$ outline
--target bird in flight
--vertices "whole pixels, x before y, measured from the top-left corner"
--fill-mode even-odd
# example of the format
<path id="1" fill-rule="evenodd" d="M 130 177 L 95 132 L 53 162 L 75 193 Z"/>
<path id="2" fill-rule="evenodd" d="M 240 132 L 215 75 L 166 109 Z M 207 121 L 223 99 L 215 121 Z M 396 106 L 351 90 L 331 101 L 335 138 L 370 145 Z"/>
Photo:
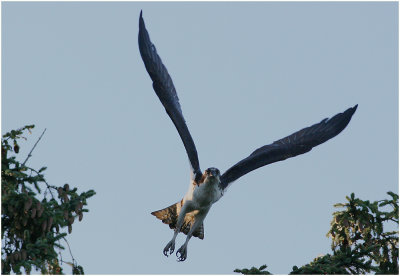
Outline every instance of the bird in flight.
<path id="1" fill-rule="evenodd" d="M 260 167 L 308 152 L 314 147 L 323 143 L 339 134 L 348 124 L 357 108 L 357 104 L 341 113 L 337 114 L 331 118 L 327 118 L 309 127 L 304 128 L 288 136 L 257 149 L 247 157 L 235 164 L 222 174 L 217 168 L 211 167 L 202 172 L 200 168 L 197 151 L 193 140 L 185 121 L 173 82 L 168 72 L 151 41 L 143 19 L 141 10 L 139 20 L 139 30 L 138 41 L 140 53 L 147 71 L 153 83 L 153 88 L 180 135 L 189 159 L 191 172 L 189 189 L 183 199 L 168 207 L 151 213 L 174 230 L 172 239 L 168 242 L 163 251 L 165 256 L 171 255 L 175 249 L 175 239 L 180 231 L 187 235 L 186 240 L 176 253 L 179 262 L 186 260 L 188 243 L 192 236 L 204 239 L 204 229 L 203 222 L 213 204 L 223 196 L 227 186 L 244 175 Z"/>

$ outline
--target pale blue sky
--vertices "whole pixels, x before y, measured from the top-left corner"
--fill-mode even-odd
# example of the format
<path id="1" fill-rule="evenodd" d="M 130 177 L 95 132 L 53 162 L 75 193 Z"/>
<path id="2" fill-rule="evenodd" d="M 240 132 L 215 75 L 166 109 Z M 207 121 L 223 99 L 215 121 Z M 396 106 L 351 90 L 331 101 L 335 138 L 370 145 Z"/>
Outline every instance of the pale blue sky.
<path id="1" fill-rule="evenodd" d="M 301 266 L 319 255 L 330 252 L 330 240 L 326 238 L 334 203 L 341 202 L 352 192 L 361 198 L 373 200 L 383 199 L 389 190 L 398 192 L 398 8 L 395 2 L 377 3 L 258 3 L 48 3 L 2 2 L 2 132 L 33 123 L 37 127 L 21 149 L 22 160 L 45 127 L 47 131 L 27 165 L 35 167 L 48 166 L 47 181 L 55 185 L 69 184 L 83 190 L 94 189 L 98 194 L 88 202 L 90 211 L 81 223 L 76 223 L 69 239 L 74 255 L 87 273 L 140 274 L 230 274 L 236 268 L 266 265 L 272 273 L 289 273 L 293 265 Z M 184 148 L 174 127 L 153 91 L 150 79 L 141 60 L 137 44 L 138 19 L 141 8 L 150 35 L 174 81 L 186 120 L 196 144 L 202 169 L 213 166 L 223 171 L 258 148 L 359 103 L 359 107 L 347 128 L 338 136 L 304 155 L 258 169 L 235 182 L 223 198 L 214 205 L 205 221 L 205 240 L 193 238 L 188 247 L 188 260 L 177 264 L 175 256 L 165 258 L 161 251 L 172 236 L 172 231 L 149 213 L 181 200 L 189 183 L 189 166 Z M 177 240 L 177 248 L 184 242 L 181 235 Z"/>

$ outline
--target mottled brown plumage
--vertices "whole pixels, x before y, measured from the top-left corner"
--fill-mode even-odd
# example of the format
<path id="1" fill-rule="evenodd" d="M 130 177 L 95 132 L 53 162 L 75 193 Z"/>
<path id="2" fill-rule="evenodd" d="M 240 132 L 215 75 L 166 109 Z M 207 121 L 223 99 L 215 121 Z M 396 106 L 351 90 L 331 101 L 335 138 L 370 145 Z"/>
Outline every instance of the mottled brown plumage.
<path id="1" fill-rule="evenodd" d="M 150 213 L 155 216 L 159 219 L 164 223 L 169 225 L 170 228 L 175 230 L 179 214 L 181 209 L 183 205 L 183 200 L 180 201 L 166 208 Z M 195 220 L 195 215 L 199 212 L 196 210 L 186 214 L 183 224 L 180 231 L 186 235 L 189 233 L 190 229 L 193 224 Z M 202 239 L 204 238 L 204 228 L 203 223 L 193 232 L 193 236 Z"/>

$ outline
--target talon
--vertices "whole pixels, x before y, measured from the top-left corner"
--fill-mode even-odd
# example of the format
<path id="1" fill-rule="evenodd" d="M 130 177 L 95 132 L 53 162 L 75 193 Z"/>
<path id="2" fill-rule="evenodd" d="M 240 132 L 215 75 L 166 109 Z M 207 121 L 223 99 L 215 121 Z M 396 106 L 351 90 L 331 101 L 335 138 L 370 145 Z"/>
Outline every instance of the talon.
<path id="1" fill-rule="evenodd" d="M 181 247 L 180 247 L 176 253 L 177 258 L 178 257 L 177 261 L 180 262 L 185 261 L 187 257 L 187 248 L 183 246 Z M 178 255 L 179 253 L 179 257 Z"/>
<path id="2" fill-rule="evenodd" d="M 174 252 L 175 244 L 173 241 L 170 241 L 166 246 L 163 251 L 163 254 L 167 257 L 173 253 Z"/>

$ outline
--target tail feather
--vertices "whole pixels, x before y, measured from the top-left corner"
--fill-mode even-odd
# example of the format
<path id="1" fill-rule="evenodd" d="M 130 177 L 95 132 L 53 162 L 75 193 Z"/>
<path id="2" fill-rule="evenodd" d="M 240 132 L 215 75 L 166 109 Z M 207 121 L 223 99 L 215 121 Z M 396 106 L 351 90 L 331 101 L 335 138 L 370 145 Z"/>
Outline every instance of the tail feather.
<path id="1" fill-rule="evenodd" d="M 174 204 L 163 209 L 150 213 L 155 216 L 163 222 L 163 223 L 168 224 L 171 229 L 176 229 L 176 225 L 178 218 L 180 212 L 183 205 L 183 200 Z M 187 235 L 189 231 L 195 220 L 195 217 L 198 211 L 194 211 L 186 214 L 185 217 L 184 222 L 180 230 L 180 231 Z M 204 228 L 203 223 L 194 231 L 193 236 L 202 239 L 204 238 Z"/>

